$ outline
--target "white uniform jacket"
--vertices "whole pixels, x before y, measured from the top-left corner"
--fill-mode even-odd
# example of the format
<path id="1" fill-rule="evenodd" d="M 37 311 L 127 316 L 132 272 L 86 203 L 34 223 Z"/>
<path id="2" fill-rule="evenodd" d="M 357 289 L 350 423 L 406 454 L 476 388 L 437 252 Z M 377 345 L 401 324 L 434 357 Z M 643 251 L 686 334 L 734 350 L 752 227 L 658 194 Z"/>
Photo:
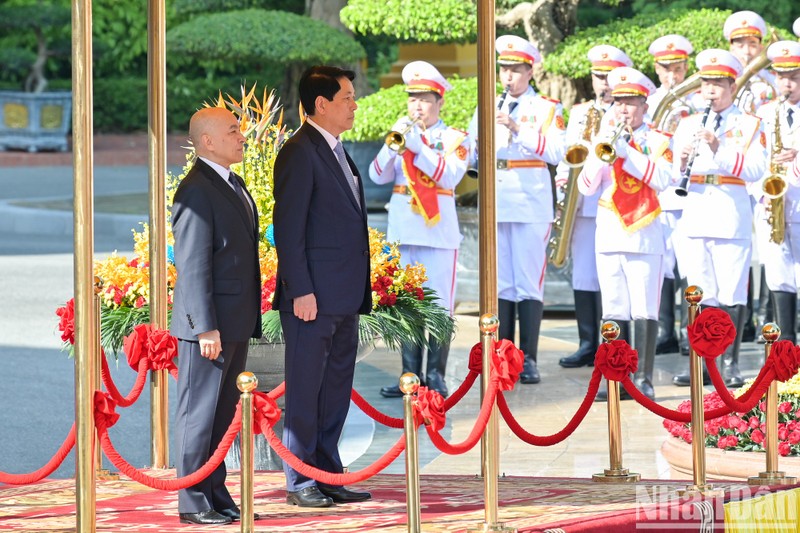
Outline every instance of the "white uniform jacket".
<path id="1" fill-rule="evenodd" d="M 462 236 L 459 229 L 454 196 L 452 192 L 466 172 L 469 146 L 466 132 L 446 126 L 441 120 L 422 134 L 424 147 L 414 158 L 414 166 L 434 181 L 438 189 L 443 189 L 451 193 L 437 195 L 441 221 L 431 226 L 427 225 L 422 215 L 412 210 L 410 192 L 394 192 L 390 200 L 387 237 L 390 242 L 397 241 L 404 245 L 417 245 L 448 249 L 458 249 Z M 384 145 L 369 168 L 369 176 L 376 184 L 384 184 L 394 182 L 396 186 L 408 186 L 402 163 L 404 158 Z"/>
<path id="2" fill-rule="evenodd" d="M 509 96 L 505 99 L 501 111 L 508 113 L 519 126 L 519 133 L 513 134 L 505 127 L 497 125 L 495 133 L 498 167 L 502 167 L 504 162 L 543 162 L 539 168 L 499 168 L 496 172 L 497 222 L 550 223 L 554 219 L 551 177 L 548 168 L 543 163 L 557 165 L 563 158 L 565 150 L 565 128 L 561 103 L 539 95 L 530 86 L 527 91 L 517 98 Z M 477 142 L 477 110 L 468 129 L 473 142 Z M 477 158 L 477 150 L 473 150 L 473 158 Z"/>
<path id="3" fill-rule="evenodd" d="M 652 221 L 645 226 L 630 233 L 620 221 L 619 216 L 612 208 L 612 196 L 616 188 L 616 183 L 612 175 L 612 166 L 604 163 L 594 156 L 594 147 L 578 179 L 579 192 L 588 196 L 600 190 L 601 194 L 597 216 L 597 230 L 596 249 L 597 253 L 622 252 L 664 254 L 665 246 L 662 224 L 657 219 L 659 209 L 652 214 Z M 630 145 L 622 166 L 623 170 L 639 182 L 657 192 L 663 190 L 669 185 L 671 166 L 668 150 L 669 137 L 642 124 L 634 133 L 634 141 L 643 150 L 640 152 Z M 597 137 L 602 140 L 609 136 L 609 130 L 604 128 Z"/>
<path id="4" fill-rule="evenodd" d="M 702 142 L 697 144 L 697 152 L 691 170 L 691 176 L 717 176 L 737 178 L 746 182 L 754 182 L 762 177 L 765 167 L 765 142 L 760 121 L 756 116 L 743 113 L 733 105 L 721 112 L 722 118 L 716 135 L 720 142 L 717 152 L 713 154 L 707 144 Z M 740 184 L 721 184 L 689 183 L 680 224 L 682 234 L 688 237 L 698 237 L 751 240 L 752 228 L 752 208 L 747 188 Z M 682 177 L 679 158 L 684 146 L 694 143 L 695 134 L 701 127 L 702 115 L 698 113 L 682 120 L 673 137 L 673 150 L 676 160 L 672 170 L 674 183 L 679 183 Z M 711 110 L 705 129 L 713 130 L 717 114 Z"/>
<path id="5" fill-rule="evenodd" d="M 762 179 L 750 186 L 750 192 L 757 201 L 761 202 L 763 194 L 763 179 L 772 174 L 769 162 L 772 156 L 774 142 L 776 107 L 780 105 L 779 101 L 774 100 L 759 108 L 757 115 L 761 120 L 767 143 L 767 162 Z M 785 165 L 783 178 L 788 182 L 788 188 L 784 200 L 785 219 L 787 223 L 800 223 L 800 170 L 797 165 L 797 157 L 794 161 Z M 800 150 L 800 105 L 792 105 L 787 102 L 781 106 L 780 115 L 780 134 L 783 147 Z M 792 126 L 788 126 L 787 113 L 792 110 L 793 120 Z"/>

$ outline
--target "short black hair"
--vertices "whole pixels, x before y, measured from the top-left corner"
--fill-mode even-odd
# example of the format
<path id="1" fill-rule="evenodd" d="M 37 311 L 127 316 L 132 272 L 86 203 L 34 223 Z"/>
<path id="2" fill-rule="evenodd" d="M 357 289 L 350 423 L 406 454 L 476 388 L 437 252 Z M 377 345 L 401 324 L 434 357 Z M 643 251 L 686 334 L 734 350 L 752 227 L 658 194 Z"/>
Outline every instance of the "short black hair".
<path id="1" fill-rule="evenodd" d="M 315 102 L 317 97 L 321 96 L 331 101 L 341 88 L 339 81 L 343 76 L 353 82 L 356 72 L 333 66 L 319 65 L 308 68 L 302 75 L 299 84 L 299 95 L 301 104 L 306 114 L 312 117 L 315 113 Z"/>

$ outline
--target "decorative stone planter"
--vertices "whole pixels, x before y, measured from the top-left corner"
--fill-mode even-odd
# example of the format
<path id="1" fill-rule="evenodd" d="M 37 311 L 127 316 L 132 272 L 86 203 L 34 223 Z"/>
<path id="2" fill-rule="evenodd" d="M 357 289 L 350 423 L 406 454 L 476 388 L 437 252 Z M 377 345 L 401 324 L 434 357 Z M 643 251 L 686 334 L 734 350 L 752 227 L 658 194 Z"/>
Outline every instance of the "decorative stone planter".
<path id="1" fill-rule="evenodd" d="M 706 476 L 711 479 L 734 480 L 741 481 L 757 475 L 766 469 L 766 454 L 761 452 L 726 451 L 714 448 L 705 448 Z M 662 445 L 660 451 L 671 467 L 671 477 L 691 479 L 692 475 L 692 445 L 674 437 L 669 437 Z M 800 477 L 800 457 L 780 457 L 778 461 L 779 470 L 784 472 L 788 476 Z"/>
<path id="2" fill-rule="evenodd" d="M 67 135 L 70 125 L 72 102 L 72 94 L 68 92 L 27 93 L 23 92 L 0 91 L 0 150 L 15 149 L 23 149 L 33 153 L 39 150 L 50 150 L 67 151 Z"/>

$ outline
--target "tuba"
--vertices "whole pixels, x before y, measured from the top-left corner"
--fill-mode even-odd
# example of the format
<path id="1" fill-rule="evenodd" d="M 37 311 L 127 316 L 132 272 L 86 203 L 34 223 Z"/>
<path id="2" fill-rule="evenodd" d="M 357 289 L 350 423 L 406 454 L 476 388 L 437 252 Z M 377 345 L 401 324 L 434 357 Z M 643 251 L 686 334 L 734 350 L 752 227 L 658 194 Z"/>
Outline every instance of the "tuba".
<path id="1" fill-rule="evenodd" d="M 580 141 L 567 147 L 563 163 L 570 168 L 566 184 L 561 187 L 565 197 L 556 204 L 556 216 L 552 231 L 553 235 L 549 242 L 549 248 L 548 260 L 554 267 L 559 268 L 564 266 L 569 253 L 570 246 L 578 204 L 579 194 L 577 183 L 577 179 L 588 155 L 592 137 L 597 134 L 600 128 L 603 112 L 594 102 L 583 119 L 583 127 Z"/>
<path id="2" fill-rule="evenodd" d="M 691 112 L 694 108 L 684 98 L 688 95 L 695 92 L 700 88 L 701 80 L 699 73 L 694 73 L 679 84 L 669 89 L 664 97 L 654 111 L 652 117 L 652 122 L 656 129 L 669 133 L 673 133 L 679 123 L 673 111 L 680 107 L 686 107 Z"/>
<path id="3" fill-rule="evenodd" d="M 780 40 L 779 35 L 773 29 L 770 34 L 770 38 L 764 46 L 763 50 L 760 55 L 752 59 L 746 66 L 741 76 L 736 79 L 736 83 L 737 93 L 735 97 L 733 105 L 747 112 L 754 112 L 753 105 L 753 94 L 750 89 L 751 85 L 751 78 L 770 65 L 771 61 L 767 56 L 767 50 L 770 45 Z"/>
<path id="4" fill-rule="evenodd" d="M 785 214 L 784 197 L 787 191 L 788 184 L 784 178 L 786 171 L 785 164 L 775 163 L 775 157 L 783 151 L 783 146 L 781 133 L 780 112 L 788 96 L 784 95 L 776 105 L 775 120 L 773 135 L 773 143 L 770 155 L 770 173 L 764 180 L 762 184 L 763 195 L 770 201 L 767 208 L 768 216 L 767 220 L 770 225 L 770 241 L 777 244 L 783 243 L 785 236 Z"/>

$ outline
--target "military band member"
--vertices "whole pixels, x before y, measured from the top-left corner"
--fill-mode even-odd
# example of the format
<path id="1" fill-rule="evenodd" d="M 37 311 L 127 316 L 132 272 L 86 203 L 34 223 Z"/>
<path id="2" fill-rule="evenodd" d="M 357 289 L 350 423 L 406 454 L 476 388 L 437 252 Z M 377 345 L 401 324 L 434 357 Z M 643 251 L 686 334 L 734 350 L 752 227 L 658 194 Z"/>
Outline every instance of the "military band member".
<path id="1" fill-rule="evenodd" d="M 675 329 L 675 292 L 679 288 L 676 284 L 676 275 L 678 271 L 677 257 L 679 253 L 680 236 L 674 232 L 681 215 L 682 204 L 673 185 L 659 193 L 659 201 L 662 211 L 660 219 L 664 229 L 666 245 L 664 257 L 664 279 L 662 284 L 659 315 L 659 335 L 656 347 L 656 354 L 679 352 L 679 344 Z M 688 68 L 688 57 L 693 51 L 693 47 L 686 37 L 672 34 L 663 36 L 652 42 L 648 50 L 653 57 L 655 70 L 661 85 L 648 99 L 648 113 L 653 117 L 657 108 L 667 94 L 685 80 Z M 684 96 L 671 107 L 659 124 L 653 126 L 670 133 L 674 132 L 680 120 L 702 108 L 703 103 L 699 93 L 695 92 Z"/>
<path id="2" fill-rule="evenodd" d="M 657 193 L 669 186 L 671 163 L 669 136 L 650 128 L 643 120 L 647 111 L 646 98 L 655 91 L 655 86 L 644 74 L 630 67 L 620 67 L 609 73 L 609 83 L 615 100 L 614 109 L 618 125 L 601 131 L 598 140 L 612 147 L 615 155 L 608 159 L 600 159 L 594 148 L 578 180 L 579 190 L 587 196 L 601 190 L 597 216 L 596 256 L 601 289 L 604 319 L 634 323 L 633 345 L 639 352 L 639 368 L 634 377 L 635 384 L 648 398 L 655 398 L 652 380 L 657 333 L 660 287 L 663 277 L 663 255 L 665 247 L 662 226 L 658 219 L 660 208 Z M 613 135 L 621 130 L 632 135 Z"/>
<path id="3" fill-rule="evenodd" d="M 722 374 L 728 387 L 739 387 L 742 383 L 738 360 L 747 295 L 747 281 L 751 255 L 752 209 L 745 184 L 760 179 L 765 169 L 765 142 L 759 118 L 743 112 L 734 105 L 735 80 L 742 72 L 741 64 L 728 50 L 708 49 L 697 55 L 696 62 L 701 78 L 701 91 L 703 98 L 711 103 L 705 126 L 699 113 L 682 120 L 673 138 L 675 158 L 673 169 L 673 181 L 681 181 L 686 175 L 690 176 L 687 195 L 678 229 L 684 238 L 685 258 L 681 265 L 690 284 L 700 286 L 704 292 L 702 305 L 721 308 L 729 314 L 737 328 L 737 338 L 720 359 Z M 688 371 L 674 377 L 673 383 L 681 386 L 689 384 Z"/>
<path id="4" fill-rule="evenodd" d="M 565 368 L 576 368 L 593 364 L 595 354 L 599 346 L 599 331 L 602 315 L 602 306 L 595 254 L 595 243 L 597 204 L 600 195 L 600 191 L 590 196 L 579 195 L 570 248 L 572 260 L 572 283 L 579 340 L 579 346 L 576 352 L 559 360 L 559 365 Z M 590 49 L 587 55 L 591 65 L 591 78 L 595 99 L 572 106 L 566 132 L 566 147 L 585 142 L 584 135 L 588 133 L 591 137 L 588 144 L 592 145 L 604 117 L 610 111 L 614 101 L 608 82 L 608 73 L 618 66 L 632 66 L 632 61 L 621 49 L 608 45 L 599 45 Z M 557 167 L 556 184 L 559 188 L 566 186 L 570 169 L 563 160 Z"/>
<path id="5" fill-rule="evenodd" d="M 495 146 L 497 162 L 496 180 L 497 208 L 498 309 L 500 322 L 499 338 L 514 340 L 515 320 L 519 320 L 520 338 L 519 347 L 525 354 L 524 367 L 519 379 L 521 383 L 539 383 L 540 377 L 537 362 L 538 339 L 543 310 L 543 290 L 546 262 L 546 249 L 554 215 L 551 179 L 547 164 L 557 165 L 564 156 L 564 123 L 561 103 L 538 94 L 530 85 L 534 64 L 542 60 L 535 46 L 520 37 L 500 36 L 496 41 L 499 70 L 498 79 L 505 89 L 498 101 L 496 140 Z M 477 111 L 470 126 L 470 136 L 477 140 Z"/>
<path id="6" fill-rule="evenodd" d="M 767 149 L 771 164 L 766 166 L 765 179 L 774 173 L 781 175 L 788 188 L 780 201 L 784 204 L 785 234 L 782 244 L 770 240 L 760 245 L 759 253 L 763 255 L 766 273 L 766 282 L 773 295 L 774 317 L 781 329 L 781 338 L 795 342 L 797 292 L 800 284 L 800 184 L 795 178 L 792 168 L 800 147 L 800 51 L 800 43 L 793 41 L 780 41 L 769 46 L 767 53 L 776 74 L 780 98 L 763 106 L 758 110 L 768 142 Z M 763 197 L 763 179 L 750 190 L 767 208 L 770 204 L 769 199 Z M 761 229 L 769 235 L 771 227 L 768 219 L 755 222 L 762 223 L 767 227 Z M 776 131 L 783 149 L 775 152 Z M 779 122 L 776 126 L 776 116 Z"/>
<path id="7" fill-rule="evenodd" d="M 767 35 L 767 26 L 762 17 L 753 11 L 739 11 L 731 15 L 726 19 L 723 29 L 724 38 L 730 42 L 729 50 L 741 64 L 743 70 L 764 51 L 764 39 Z M 753 113 L 762 105 L 773 99 L 776 93 L 775 77 L 766 68 L 749 79 L 739 98 L 738 105 L 743 111 Z"/>
<path id="8" fill-rule="evenodd" d="M 426 286 L 436 291 L 440 304 L 452 315 L 454 308 L 457 253 L 462 236 L 459 230 L 453 190 L 466 173 L 469 148 L 466 132 L 444 125 L 439 115 L 444 103 L 444 93 L 452 87 L 432 64 L 422 61 L 413 61 L 401 71 L 408 95 L 407 114 L 394 125 L 393 131 L 403 132 L 412 120 L 417 122 L 405 135 L 405 151 L 401 154 L 385 145 L 381 149 L 369 169 L 370 178 L 377 184 L 395 183 L 389 207 L 387 240 L 400 242 L 401 259 L 404 265 L 418 263 L 425 265 L 428 280 Z M 447 397 L 448 391 L 444 380 L 450 342 L 440 343 L 431 339 L 424 380 L 425 385 Z M 401 351 L 403 373 L 410 372 L 422 377 L 422 346 L 403 345 Z M 403 397 L 397 384 L 381 388 L 383 397 Z"/>

